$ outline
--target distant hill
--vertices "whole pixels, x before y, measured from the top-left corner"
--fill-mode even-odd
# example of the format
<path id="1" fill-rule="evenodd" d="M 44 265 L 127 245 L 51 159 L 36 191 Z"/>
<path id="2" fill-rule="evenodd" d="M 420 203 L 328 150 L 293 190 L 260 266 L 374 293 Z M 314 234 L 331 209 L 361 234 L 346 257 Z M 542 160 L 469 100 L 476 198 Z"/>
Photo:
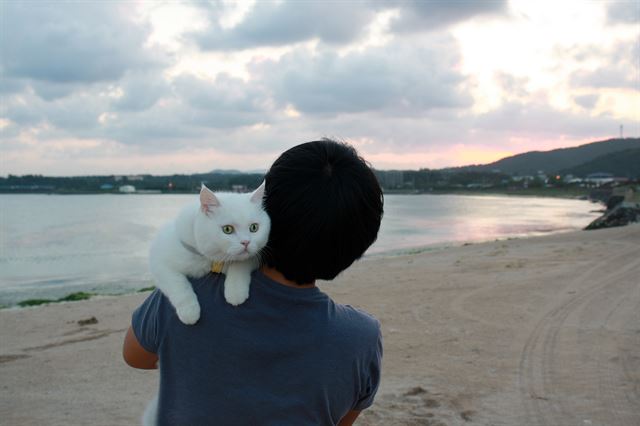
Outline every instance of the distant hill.
<path id="1" fill-rule="evenodd" d="M 572 168 L 561 170 L 560 174 L 572 174 L 576 176 L 583 177 L 589 174 L 601 172 L 610 173 L 618 177 L 626 177 L 634 179 L 640 178 L 640 148 L 635 148 L 611 153 L 600 156 L 592 160 Z"/>
<path id="2" fill-rule="evenodd" d="M 241 170 L 231 169 L 215 169 L 208 172 L 206 173 L 211 174 L 243 174 L 246 172 L 239 171 Z"/>
<path id="3" fill-rule="evenodd" d="M 206 173 L 211 174 L 223 174 L 228 175 L 253 174 L 266 174 L 266 170 L 261 169 L 257 169 L 242 171 L 235 169 L 215 169 Z"/>
<path id="4" fill-rule="evenodd" d="M 623 151 L 640 149 L 640 138 L 625 138 L 623 139 L 612 139 L 581 145 L 576 147 L 556 149 L 549 151 L 533 151 L 508 157 L 486 165 L 476 165 L 452 169 L 454 171 L 487 171 L 496 170 L 513 175 L 532 175 L 541 170 L 549 174 L 554 174 L 564 170 L 568 170 L 596 160 L 600 157 Z"/>

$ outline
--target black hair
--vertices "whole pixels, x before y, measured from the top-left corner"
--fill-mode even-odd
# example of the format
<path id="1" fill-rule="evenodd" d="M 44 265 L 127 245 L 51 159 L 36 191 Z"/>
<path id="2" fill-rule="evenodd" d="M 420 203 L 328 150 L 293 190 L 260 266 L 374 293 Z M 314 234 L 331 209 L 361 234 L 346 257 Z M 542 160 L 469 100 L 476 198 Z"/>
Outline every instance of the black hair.
<path id="1" fill-rule="evenodd" d="M 286 278 L 300 284 L 310 283 L 317 279 L 331 280 L 364 254 L 367 248 L 376 240 L 383 213 L 383 196 L 381 188 L 371 168 L 351 145 L 326 139 L 298 145 L 284 152 L 273 164 L 265 177 L 265 190 L 264 207 L 271 219 L 271 229 L 266 249 L 263 253 L 265 263 L 281 272 Z"/>

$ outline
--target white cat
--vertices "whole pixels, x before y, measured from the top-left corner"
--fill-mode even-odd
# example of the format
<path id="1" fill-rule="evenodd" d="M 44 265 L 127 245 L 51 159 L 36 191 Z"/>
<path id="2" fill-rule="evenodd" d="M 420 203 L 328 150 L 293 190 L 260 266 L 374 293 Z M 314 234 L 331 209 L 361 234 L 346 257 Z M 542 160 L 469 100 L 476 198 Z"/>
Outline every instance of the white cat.
<path id="1" fill-rule="evenodd" d="M 226 276 L 224 284 L 224 295 L 227 302 L 233 305 L 240 305 L 249 297 L 250 273 L 259 266 L 258 253 L 267 243 L 270 227 L 270 219 L 262 207 L 264 183 L 251 194 L 223 193 L 215 194 L 202 184 L 199 201 L 184 208 L 175 220 L 161 229 L 151 246 L 150 255 L 150 269 L 157 286 L 175 307 L 179 319 L 186 324 L 195 324 L 200 317 L 200 305 L 187 277 L 199 278 L 205 275 L 211 270 L 213 262 L 225 262 Z"/>

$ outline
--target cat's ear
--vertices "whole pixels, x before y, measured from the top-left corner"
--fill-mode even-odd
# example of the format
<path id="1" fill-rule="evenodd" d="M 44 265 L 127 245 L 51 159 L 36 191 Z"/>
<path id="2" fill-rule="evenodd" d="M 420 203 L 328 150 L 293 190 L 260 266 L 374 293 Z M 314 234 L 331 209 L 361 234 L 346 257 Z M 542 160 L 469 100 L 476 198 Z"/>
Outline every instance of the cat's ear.
<path id="1" fill-rule="evenodd" d="M 263 198 L 265 190 L 265 182 L 263 181 L 259 187 L 252 193 L 250 200 L 254 203 L 262 203 Z"/>
<path id="2" fill-rule="evenodd" d="M 202 183 L 200 194 L 200 204 L 201 210 L 205 213 L 211 212 L 214 207 L 220 206 L 220 202 L 213 192 L 209 189 Z"/>

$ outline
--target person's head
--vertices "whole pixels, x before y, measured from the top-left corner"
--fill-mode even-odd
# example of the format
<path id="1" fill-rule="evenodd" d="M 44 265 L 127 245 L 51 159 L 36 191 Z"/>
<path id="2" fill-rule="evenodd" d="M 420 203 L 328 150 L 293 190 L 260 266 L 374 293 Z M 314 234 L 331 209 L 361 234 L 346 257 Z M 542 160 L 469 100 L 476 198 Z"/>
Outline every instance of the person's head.
<path id="1" fill-rule="evenodd" d="M 317 279 L 331 280 L 364 254 L 367 248 L 376 240 L 383 213 L 383 194 L 376 177 L 370 167 L 357 153 L 354 148 L 346 144 L 326 139 L 298 145 L 284 152 L 273 164 L 265 176 L 265 191 L 264 206 L 271 219 L 271 230 L 264 256 L 265 264 L 276 269 L 288 279 L 300 284 L 310 283 Z"/>

